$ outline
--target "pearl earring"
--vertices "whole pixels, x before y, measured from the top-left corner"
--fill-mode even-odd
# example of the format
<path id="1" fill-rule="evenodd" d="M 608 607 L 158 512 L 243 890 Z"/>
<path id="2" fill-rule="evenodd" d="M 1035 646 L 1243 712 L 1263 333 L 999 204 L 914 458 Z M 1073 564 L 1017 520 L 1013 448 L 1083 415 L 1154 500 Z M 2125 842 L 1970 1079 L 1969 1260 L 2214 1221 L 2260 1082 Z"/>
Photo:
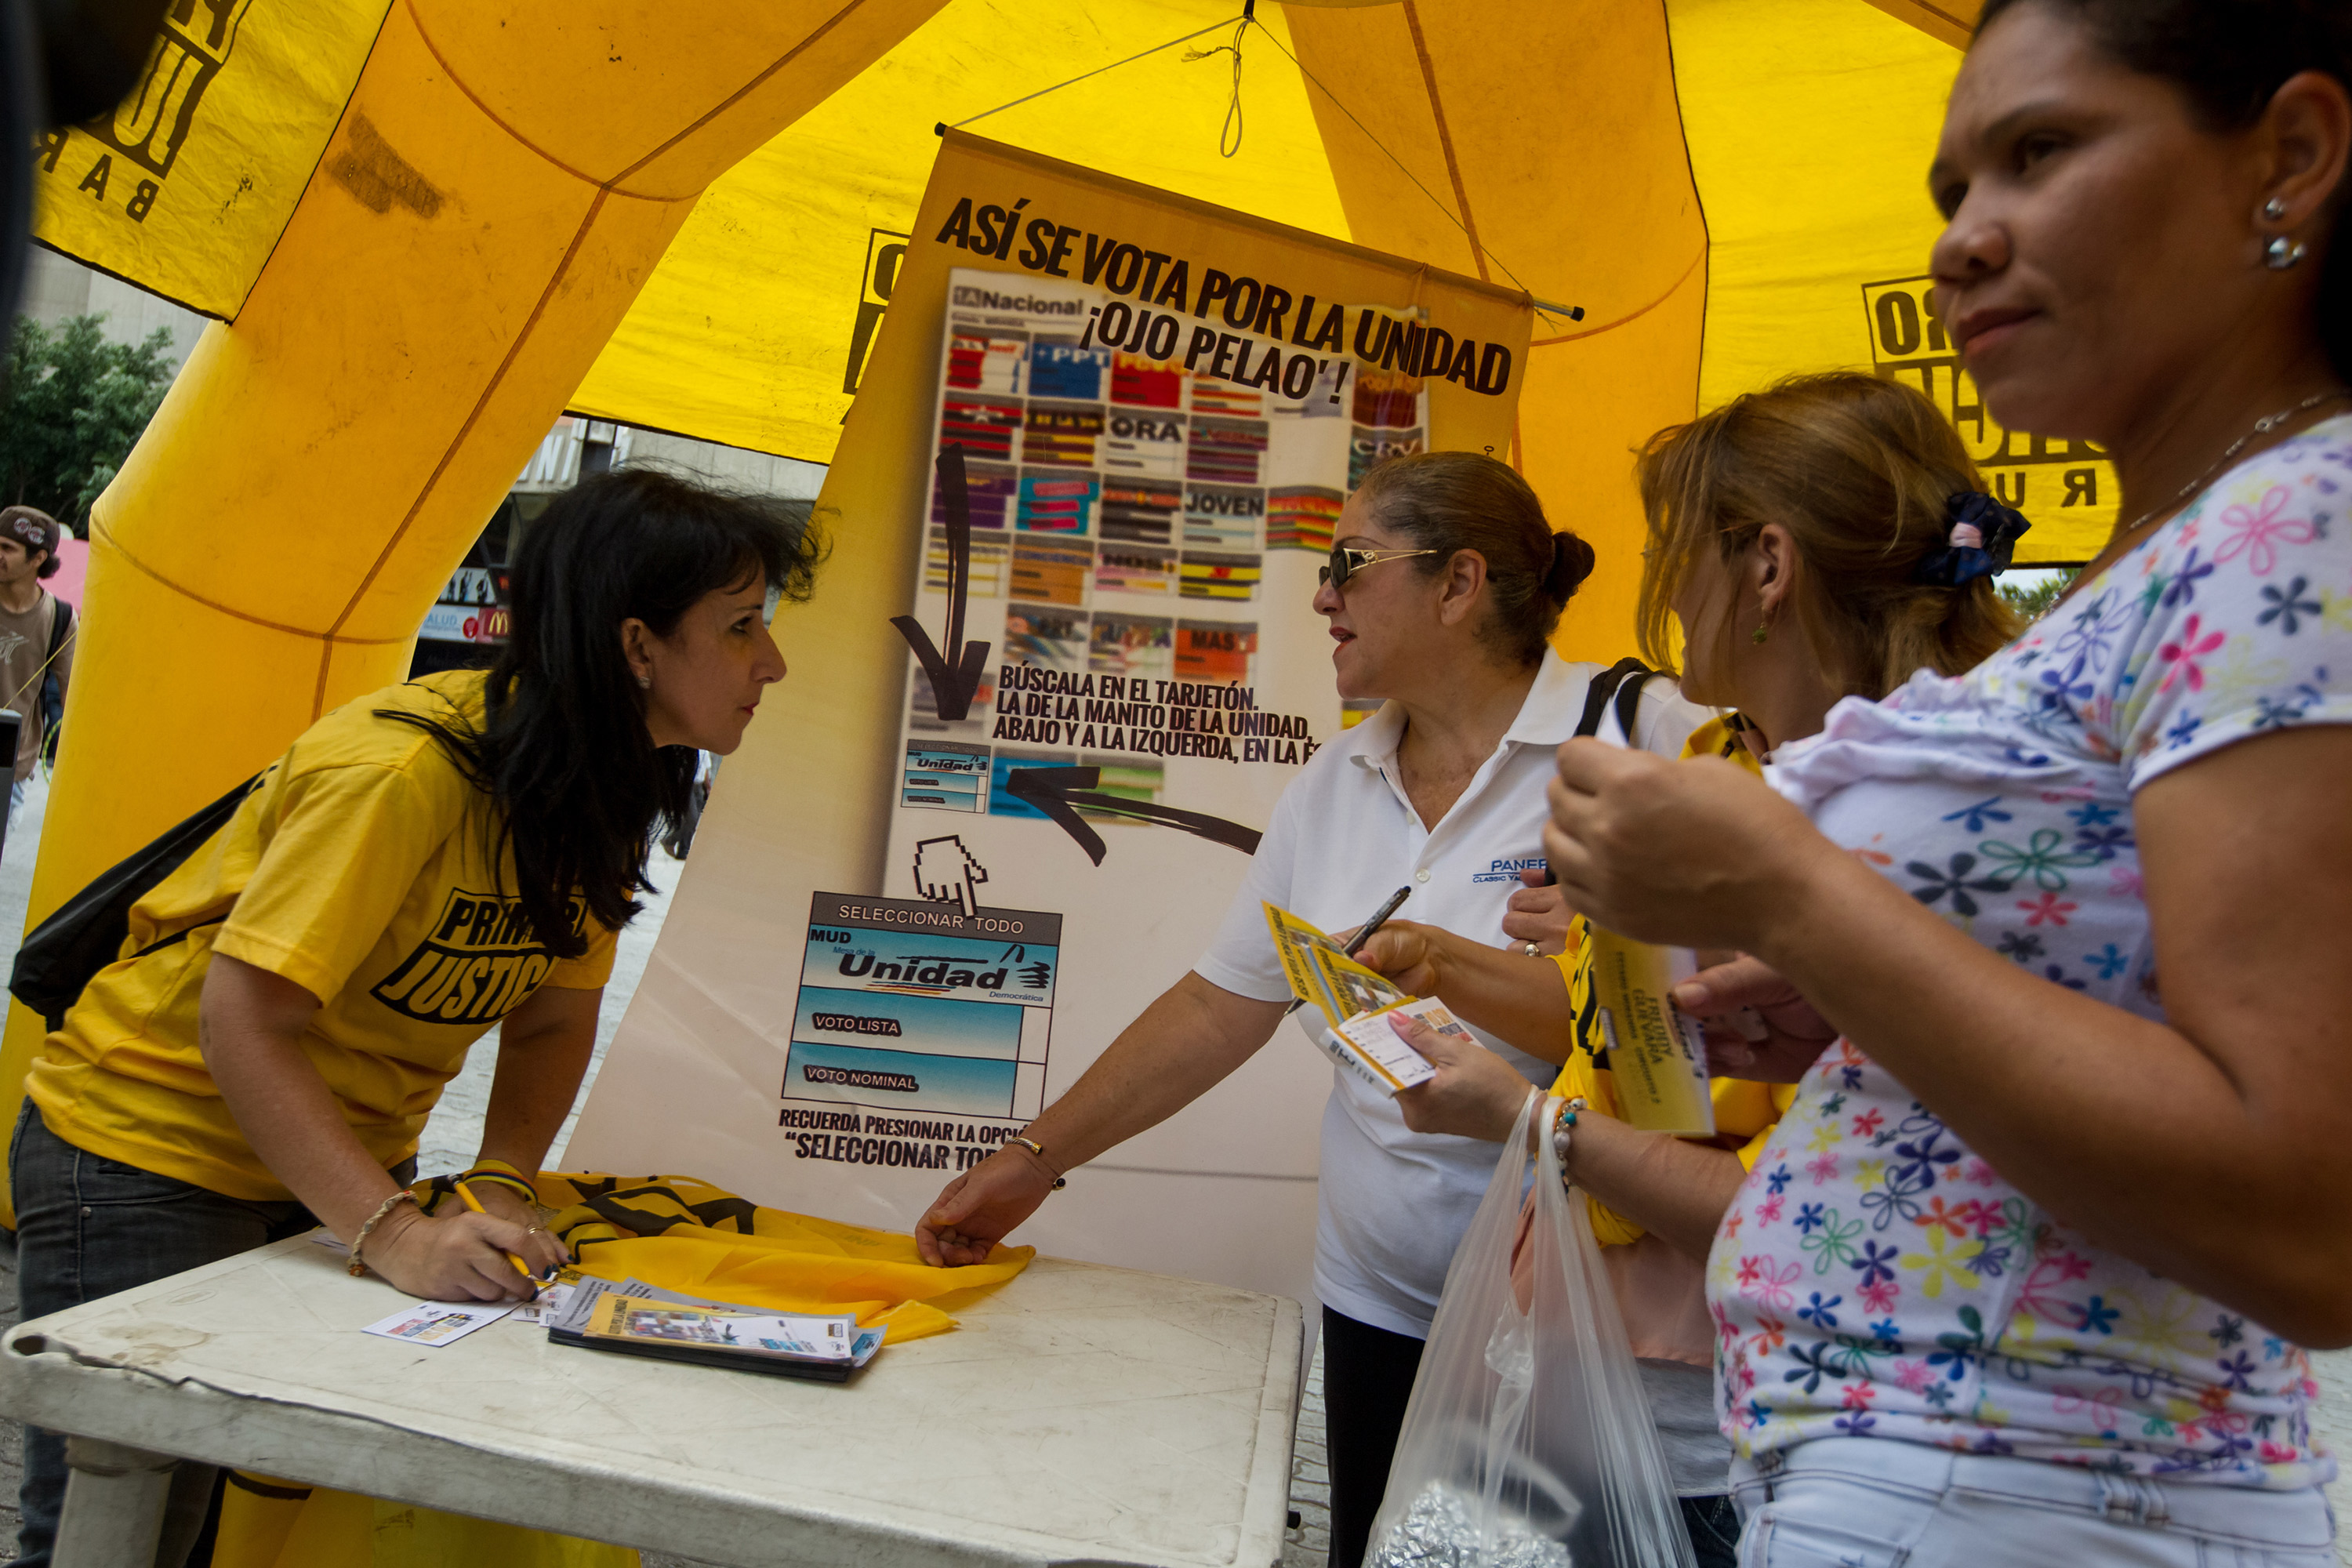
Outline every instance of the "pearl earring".
<path id="1" fill-rule="evenodd" d="M 638 673 L 635 678 L 641 689 L 649 689 L 652 683 L 649 674 Z"/>
<path id="2" fill-rule="evenodd" d="M 2305 257 L 2307 247 L 2301 241 L 2293 241 L 2282 235 L 2273 238 L 2264 249 L 2264 266 L 2273 271 L 2284 271 L 2293 268 Z"/>
<path id="3" fill-rule="evenodd" d="M 2266 201 L 2262 209 L 2262 216 L 2266 219 L 2273 222 L 2280 221 L 2286 216 L 2287 209 L 2285 203 L 2281 198 L 2274 196 Z"/>

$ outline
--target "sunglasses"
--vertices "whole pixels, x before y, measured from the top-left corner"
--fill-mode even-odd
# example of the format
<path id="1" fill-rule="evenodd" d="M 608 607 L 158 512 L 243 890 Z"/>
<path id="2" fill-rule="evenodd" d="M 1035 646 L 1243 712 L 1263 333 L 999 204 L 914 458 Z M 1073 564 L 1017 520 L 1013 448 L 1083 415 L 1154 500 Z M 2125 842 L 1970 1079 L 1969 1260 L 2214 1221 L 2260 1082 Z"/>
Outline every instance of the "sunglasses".
<path id="1" fill-rule="evenodd" d="M 1318 583 L 1342 590 L 1352 576 L 1364 568 L 1383 562 L 1443 552 L 1435 550 L 1387 551 L 1351 549 L 1335 546 L 1329 552 L 1328 565 L 1318 569 Z"/>

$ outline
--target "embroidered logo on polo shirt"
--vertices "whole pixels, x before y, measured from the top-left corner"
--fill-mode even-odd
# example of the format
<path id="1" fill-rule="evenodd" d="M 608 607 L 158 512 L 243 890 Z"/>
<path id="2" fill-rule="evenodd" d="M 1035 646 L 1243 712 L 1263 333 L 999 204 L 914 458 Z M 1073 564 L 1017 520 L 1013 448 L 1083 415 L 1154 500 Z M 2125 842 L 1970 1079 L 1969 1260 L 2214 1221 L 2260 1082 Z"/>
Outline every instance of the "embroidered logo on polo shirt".
<path id="1" fill-rule="evenodd" d="M 480 1024 L 500 1019 L 533 992 L 558 961 L 532 930 L 520 900 L 451 889 L 430 936 L 370 993 L 400 1014 L 425 1023 Z M 585 905 L 574 899 L 566 910 L 575 935 L 584 929 Z"/>
<path id="2" fill-rule="evenodd" d="M 1548 868 L 1548 859 L 1541 856 L 1517 858 L 1501 858 L 1491 860 L 1486 869 L 1473 872 L 1471 878 L 1474 884 L 1517 882 L 1523 870 L 1541 871 Z"/>

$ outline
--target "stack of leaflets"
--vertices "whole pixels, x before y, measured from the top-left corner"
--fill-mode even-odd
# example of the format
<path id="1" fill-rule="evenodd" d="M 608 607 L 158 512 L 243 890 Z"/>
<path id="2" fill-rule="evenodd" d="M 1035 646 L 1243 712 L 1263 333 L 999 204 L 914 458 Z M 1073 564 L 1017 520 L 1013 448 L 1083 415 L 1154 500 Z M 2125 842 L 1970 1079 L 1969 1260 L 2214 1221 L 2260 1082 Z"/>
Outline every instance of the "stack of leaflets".
<path id="1" fill-rule="evenodd" d="M 1276 949 L 1295 995 L 1317 1005 L 1326 1023 L 1309 1033 L 1340 1068 L 1383 1093 L 1393 1094 L 1433 1079 L 1436 1069 L 1394 1032 L 1392 1014 L 1419 1019 L 1434 1031 L 1474 1042 L 1467 1030 L 1437 1000 L 1411 997 L 1384 977 L 1350 959 L 1338 941 L 1286 910 L 1266 902 L 1264 906 Z"/>
<path id="2" fill-rule="evenodd" d="M 551 1289 L 541 1312 L 552 1342 L 719 1367 L 839 1383 L 867 1364 L 881 1347 L 887 1329 L 860 1327 L 848 1314 L 824 1316 L 781 1314 L 764 1308 L 702 1301 L 632 1279 L 617 1285 L 596 1278 Z"/>

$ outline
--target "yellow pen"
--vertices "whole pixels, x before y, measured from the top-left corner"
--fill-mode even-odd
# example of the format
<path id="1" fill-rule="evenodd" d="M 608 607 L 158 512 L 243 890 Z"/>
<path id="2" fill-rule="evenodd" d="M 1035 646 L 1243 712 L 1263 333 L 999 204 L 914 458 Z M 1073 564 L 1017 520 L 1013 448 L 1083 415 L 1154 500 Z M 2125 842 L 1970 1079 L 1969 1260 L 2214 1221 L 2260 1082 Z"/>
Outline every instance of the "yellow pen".
<path id="1" fill-rule="evenodd" d="M 487 1211 L 463 1182 L 453 1183 L 457 1192 L 470 1211 L 487 1216 Z M 539 1292 L 539 1283 L 533 1279 L 526 1264 L 517 1256 L 508 1251 L 505 1256 L 530 1287 L 533 1300 Z"/>

